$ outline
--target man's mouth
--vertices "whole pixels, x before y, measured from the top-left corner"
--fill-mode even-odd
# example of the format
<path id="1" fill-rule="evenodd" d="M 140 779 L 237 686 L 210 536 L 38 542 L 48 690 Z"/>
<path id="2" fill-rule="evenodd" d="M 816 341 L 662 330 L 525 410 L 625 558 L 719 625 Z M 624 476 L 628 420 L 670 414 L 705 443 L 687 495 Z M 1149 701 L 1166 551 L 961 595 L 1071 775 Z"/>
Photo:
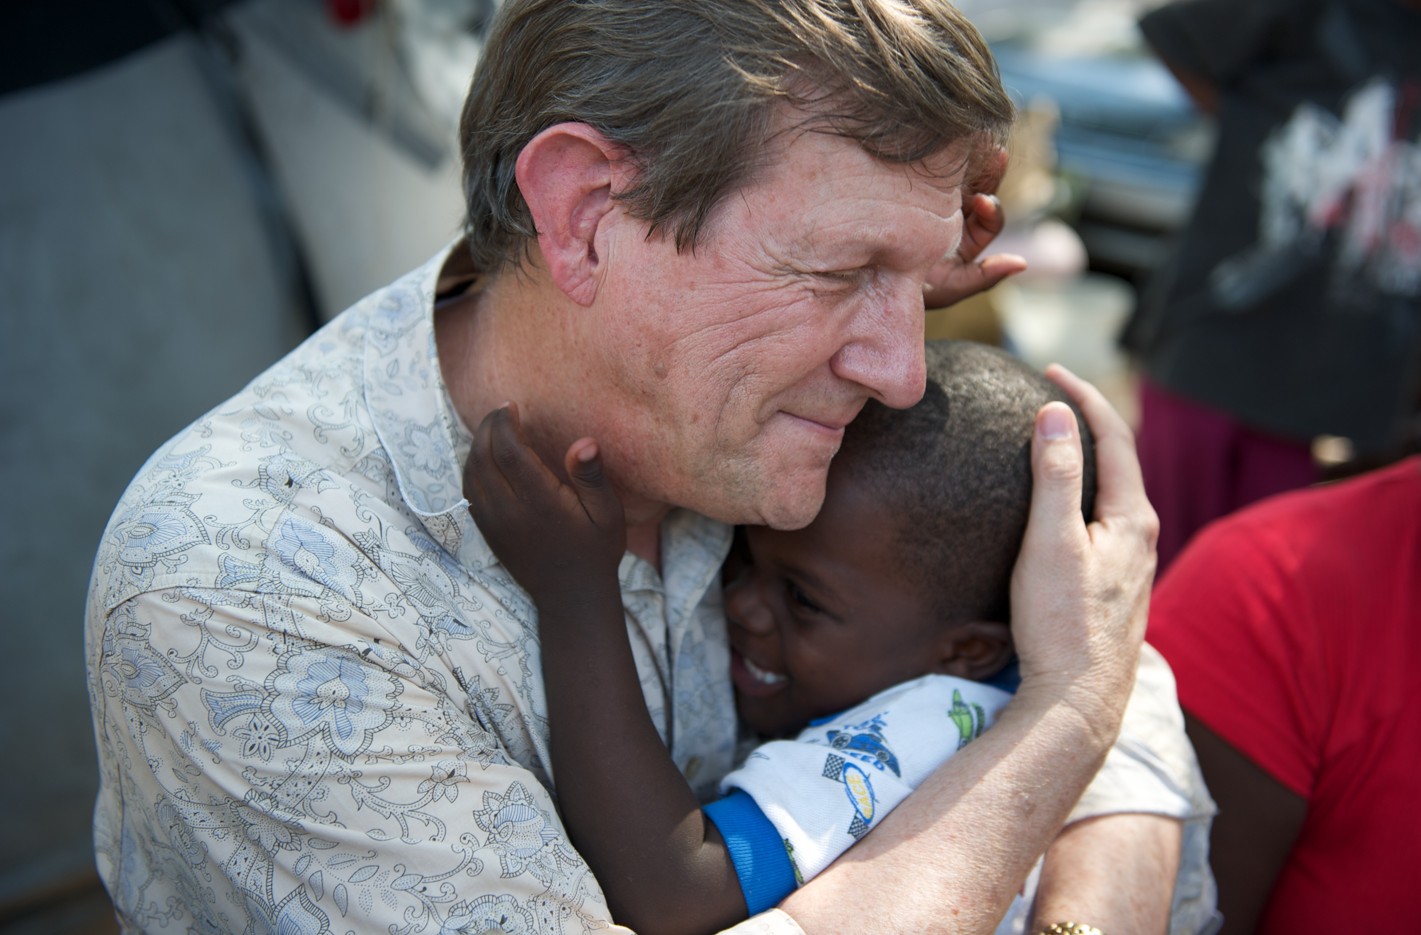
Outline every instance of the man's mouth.
<path id="1" fill-rule="evenodd" d="M 837 441 L 842 439 L 845 426 L 849 420 L 832 417 L 815 418 L 810 416 L 785 411 L 786 416 L 802 427 L 810 430 L 816 434 Z"/>

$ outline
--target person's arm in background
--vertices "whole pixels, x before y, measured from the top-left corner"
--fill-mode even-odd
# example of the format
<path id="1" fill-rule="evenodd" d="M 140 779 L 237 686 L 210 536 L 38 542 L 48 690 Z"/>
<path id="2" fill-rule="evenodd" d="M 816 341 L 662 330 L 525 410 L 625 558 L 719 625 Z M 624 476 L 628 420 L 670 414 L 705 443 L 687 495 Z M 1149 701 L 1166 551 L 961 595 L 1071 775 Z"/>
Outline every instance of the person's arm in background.
<path id="1" fill-rule="evenodd" d="M 1043 926 L 1067 917 L 1088 921 L 1107 932 L 1208 931 L 1217 922 L 1217 898 L 1208 855 L 1208 826 L 1217 809 L 1206 788 L 1195 752 L 1189 741 L 1172 671 L 1159 652 L 1147 644 L 1142 650 L 1136 680 L 1118 738 L 1103 767 L 1074 808 L 1065 830 L 1047 854 L 1037 893 L 1036 918 Z"/>
<path id="2" fill-rule="evenodd" d="M 787 899 L 782 907 L 811 935 L 843 931 L 991 933 L 1033 864 L 1054 837 L 1113 742 L 1133 682 L 1153 574 L 1157 520 L 1144 495 L 1131 432 L 1098 391 L 1057 367 L 1050 372 L 1080 406 L 1096 436 L 1099 491 L 1095 521 L 1085 526 L 1080 515 L 1081 448 L 1070 409 L 1053 403 L 1039 414 L 1032 456 L 1034 487 L 1031 517 L 1013 581 L 1013 629 L 1022 663 L 1022 686 L 995 726 L 963 750 L 842 858 Z"/>
<path id="3" fill-rule="evenodd" d="M 1220 90 L 1235 81 L 1285 32 L 1284 21 L 1292 17 L 1313 15 L 1309 9 L 1316 5 L 1292 0 L 1251 0 L 1247 4 L 1232 0 L 1177 0 L 1149 10 L 1140 20 L 1140 31 L 1149 48 L 1176 79 L 1201 111 L 1217 116 Z"/>
<path id="4" fill-rule="evenodd" d="M 1315 497 L 1319 491 L 1346 492 L 1342 484 L 1275 497 L 1208 525 L 1185 549 L 1158 587 L 1149 635 L 1177 672 L 1186 726 L 1218 807 L 1209 845 L 1225 932 L 1253 932 L 1265 918 L 1270 899 L 1309 813 L 1305 794 L 1320 769 L 1320 750 L 1337 722 L 1320 660 L 1345 656 L 1317 620 L 1347 621 L 1340 628 L 1347 631 L 1361 616 L 1330 587 L 1329 564 L 1338 553 L 1375 572 L 1351 536 L 1385 537 L 1387 532 L 1368 511 L 1349 499 L 1339 508 Z M 1346 515 L 1360 533 L 1339 533 L 1331 515 Z M 1368 582 L 1381 594 L 1391 594 L 1380 582 Z M 1401 503 L 1398 515 L 1411 516 L 1409 504 Z M 1346 544 L 1320 551 L 1318 542 Z M 1343 580 L 1366 581 L 1348 573 Z"/>
<path id="5" fill-rule="evenodd" d="M 1177 61 L 1160 55 L 1159 60 L 1169 71 L 1201 112 L 1210 116 L 1218 116 L 1218 88 L 1205 77 Z"/>
<path id="6" fill-rule="evenodd" d="M 1229 932 L 1254 932 L 1262 916 L 1275 882 L 1284 865 L 1306 817 L 1307 800 L 1286 787 L 1196 719 L 1186 714 L 1187 729 L 1219 806 L 1210 841 L 1211 858 L 1219 883 L 1219 906 Z"/>

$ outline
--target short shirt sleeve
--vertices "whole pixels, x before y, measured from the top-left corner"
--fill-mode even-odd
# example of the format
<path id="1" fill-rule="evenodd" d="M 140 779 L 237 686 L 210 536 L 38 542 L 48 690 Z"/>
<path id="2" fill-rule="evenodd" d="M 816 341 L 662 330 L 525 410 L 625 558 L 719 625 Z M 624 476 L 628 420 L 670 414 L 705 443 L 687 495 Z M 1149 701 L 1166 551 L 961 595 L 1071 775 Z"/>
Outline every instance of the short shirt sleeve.
<path id="1" fill-rule="evenodd" d="M 754 750 L 745 763 L 722 780 L 722 792 L 758 809 L 773 832 L 762 836 L 786 855 L 798 883 L 814 877 L 882 820 L 932 772 L 989 725 L 1012 695 L 994 687 L 945 676 L 928 676 L 884 691 L 845 713 L 810 726 L 793 740 L 772 741 Z M 741 861 L 736 860 L 748 901 L 751 893 Z M 713 807 L 707 813 L 720 829 L 724 814 Z M 754 865 L 771 867 L 778 863 L 765 858 Z M 735 825 L 754 828 L 757 822 L 737 820 Z"/>

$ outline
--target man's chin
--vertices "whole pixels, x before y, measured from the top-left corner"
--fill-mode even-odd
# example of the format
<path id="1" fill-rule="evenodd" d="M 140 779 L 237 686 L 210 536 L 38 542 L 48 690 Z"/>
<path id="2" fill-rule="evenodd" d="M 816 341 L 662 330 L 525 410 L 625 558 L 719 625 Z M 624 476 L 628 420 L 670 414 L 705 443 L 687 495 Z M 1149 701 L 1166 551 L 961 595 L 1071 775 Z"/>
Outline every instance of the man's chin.
<path id="1" fill-rule="evenodd" d="M 803 528 L 813 521 L 821 509 L 825 494 L 827 473 L 826 469 L 812 471 L 784 469 L 776 473 L 753 479 L 741 478 L 713 491 L 703 489 L 691 491 L 681 500 L 681 504 L 713 519 L 730 524 L 764 526 L 786 531 Z"/>
<path id="2" fill-rule="evenodd" d="M 803 478 L 800 484 L 780 482 L 775 483 L 772 496 L 767 496 L 760 506 L 758 524 L 782 531 L 790 531 L 803 528 L 813 522 L 822 507 L 825 495 L 825 473 L 812 478 Z"/>

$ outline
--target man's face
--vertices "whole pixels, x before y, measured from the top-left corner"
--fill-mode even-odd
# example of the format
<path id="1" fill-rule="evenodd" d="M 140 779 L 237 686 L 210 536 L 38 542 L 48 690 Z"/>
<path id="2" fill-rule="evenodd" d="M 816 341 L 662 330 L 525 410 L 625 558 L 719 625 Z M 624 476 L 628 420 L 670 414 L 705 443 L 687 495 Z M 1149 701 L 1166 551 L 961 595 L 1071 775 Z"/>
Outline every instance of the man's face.
<path id="1" fill-rule="evenodd" d="M 937 670 L 944 641 L 943 623 L 923 585 L 907 578 L 897 557 L 901 548 L 895 541 L 899 518 L 889 516 L 867 491 L 839 471 L 829 479 L 829 493 L 817 518 L 803 530 L 779 531 L 757 526 L 745 529 L 748 563 L 732 573 L 725 587 L 725 604 L 732 655 L 731 672 L 740 719 L 759 734 L 777 736 L 795 733 L 814 718 L 838 713 L 899 682 Z"/>
<path id="2" fill-rule="evenodd" d="M 810 522 L 822 502 L 825 476 L 847 425 L 870 397 L 899 408 L 916 403 L 924 389 L 922 284 L 931 268 L 959 245 L 963 160 L 953 152 L 912 167 L 879 162 L 851 141 L 824 133 L 790 130 L 771 143 L 768 165 L 750 186 L 726 198 L 694 252 L 677 253 L 669 236 L 646 237 L 646 226 L 613 210 L 618 222 L 599 227 L 596 246 L 603 269 L 590 330 L 603 369 L 595 388 L 579 405 L 603 443 L 611 473 L 627 502 L 684 506 L 722 520 L 795 528 Z"/>

